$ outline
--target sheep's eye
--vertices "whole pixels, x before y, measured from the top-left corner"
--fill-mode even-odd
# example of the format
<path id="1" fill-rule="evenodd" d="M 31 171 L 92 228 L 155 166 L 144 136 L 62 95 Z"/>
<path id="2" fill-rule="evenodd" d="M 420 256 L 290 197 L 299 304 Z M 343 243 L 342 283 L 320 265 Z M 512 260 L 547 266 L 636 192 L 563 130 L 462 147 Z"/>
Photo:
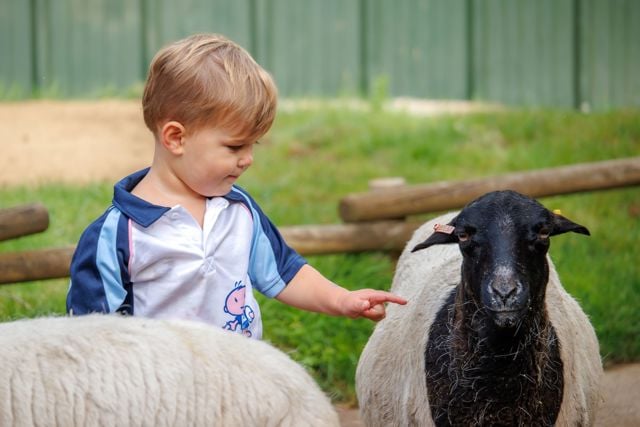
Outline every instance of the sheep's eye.
<path id="1" fill-rule="evenodd" d="M 459 242 L 464 242 L 470 239 L 470 234 L 464 231 L 462 232 L 457 233 L 457 235 Z"/>
<path id="2" fill-rule="evenodd" d="M 543 240 L 549 239 L 551 231 L 550 230 L 548 227 L 542 227 L 538 232 L 538 239 Z"/>

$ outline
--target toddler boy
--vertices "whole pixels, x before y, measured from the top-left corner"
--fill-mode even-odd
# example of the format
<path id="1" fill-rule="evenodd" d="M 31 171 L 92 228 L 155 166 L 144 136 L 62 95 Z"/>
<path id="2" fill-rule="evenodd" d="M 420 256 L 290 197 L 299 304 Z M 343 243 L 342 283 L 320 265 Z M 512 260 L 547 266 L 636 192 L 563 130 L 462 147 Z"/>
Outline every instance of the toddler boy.
<path id="1" fill-rule="evenodd" d="M 126 177 L 115 185 L 112 206 L 84 231 L 71 263 L 71 281 L 67 297 L 67 311 L 75 315 L 97 312 L 119 312 L 148 317 L 199 320 L 255 338 L 262 336 L 261 314 L 252 289 L 297 308 L 334 315 L 380 320 L 385 316 L 384 302 L 406 304 L 404 299 L 387 292 L 368 289 L 349 291 L 329 281 L 285 243 L 278 231 L 247 192 L 233 184 L 253 163 L 252 150 L 257 140 L 269 130 L 275 117 L 277 90 L 272 79 L 245 50 L 223 36 L 199 33 L 163 48 L 151 63 L 142 101 L 144 120 L 156 140 L 151 167 Z"/>

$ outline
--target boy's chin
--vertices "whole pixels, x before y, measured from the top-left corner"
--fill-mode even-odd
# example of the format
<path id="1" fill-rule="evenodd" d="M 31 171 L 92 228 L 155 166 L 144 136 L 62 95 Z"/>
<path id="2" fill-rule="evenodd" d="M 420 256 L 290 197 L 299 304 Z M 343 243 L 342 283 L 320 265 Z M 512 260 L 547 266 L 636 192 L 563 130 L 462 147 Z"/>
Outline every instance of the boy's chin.
<path id="1" fill-rule="evenodd" d="M 227 195 L 231 190 L 232 186 L 232 184 L 227 184 L 229 185 L 223 185 L 219 186 L 215 189 L 208 191 L 205 193 L 201 193 L 201 195 L 207 198 L 220 197 Z"/>

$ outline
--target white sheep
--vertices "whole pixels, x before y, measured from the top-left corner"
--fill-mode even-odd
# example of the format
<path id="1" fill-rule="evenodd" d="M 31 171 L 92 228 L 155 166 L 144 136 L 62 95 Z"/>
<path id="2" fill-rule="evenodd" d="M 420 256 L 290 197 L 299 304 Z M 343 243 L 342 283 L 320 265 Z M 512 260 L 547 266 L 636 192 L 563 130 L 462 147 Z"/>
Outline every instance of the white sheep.
<path id="1" fill-rule="evenodd" d="M 362 418 L 366 426 L 519 425 L 589 426 L 594 423 L 595 411 L 601 399 L 599 390 L 602 368 L 597 338 L 588 319 L 577 303 L 564 289 L 547 253 L 550 236 L 571 231 L 589 235 L 586 228 L 546 209 L 534 200 L 511 191 L 490 193 L 469 204 L 459 214 L 451 213 L 427 222 L 416 231 L 400 257 L 391 291 L 410 300 L 407 306 L 388 306 L 386 319 L 378 323 L 361 355 L 356 374 L 356 386 Z"/>
<path id="2" fill-rule="evenodd" d="M 79 317 L 53 317 L 21 320 L 0 324 L 0 425 L 7 426 L 299 426 L 339 426 L 338 416 L 328 399 L 306 371 L 282 352 L 268 344 L 194 322 L 156 320 L 115 315 L 91 315 Z"/>

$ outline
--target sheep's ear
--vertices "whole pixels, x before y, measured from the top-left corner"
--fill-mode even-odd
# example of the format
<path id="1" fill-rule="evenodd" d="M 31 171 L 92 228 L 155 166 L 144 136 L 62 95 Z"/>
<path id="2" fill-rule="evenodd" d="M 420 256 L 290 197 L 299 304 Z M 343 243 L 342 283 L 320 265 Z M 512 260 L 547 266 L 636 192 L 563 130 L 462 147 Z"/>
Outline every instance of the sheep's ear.
<path id="1" fill-rule="evenodd" d="M 557 213 L 553 213 L 553 229 L 550 234 L 551 236 L 565 233 L 569 232 L 573 232 L 589 236 L 590 234 L 589 230 L 585 227 L 572 221 L 565 217 Z"/>
<path id="2" fill-rule="evenodd" d="M 445 244 L 458 243 L 458 238 L 453 231 L 455 219 L 445 226 L 443 226 L 436 224 L 434 233 L 429 236 L 426 240 L 420 243 L 413 248 L 411 252 L 415 252 L 419 250 L 427 248 L 434 245 Z"/>

